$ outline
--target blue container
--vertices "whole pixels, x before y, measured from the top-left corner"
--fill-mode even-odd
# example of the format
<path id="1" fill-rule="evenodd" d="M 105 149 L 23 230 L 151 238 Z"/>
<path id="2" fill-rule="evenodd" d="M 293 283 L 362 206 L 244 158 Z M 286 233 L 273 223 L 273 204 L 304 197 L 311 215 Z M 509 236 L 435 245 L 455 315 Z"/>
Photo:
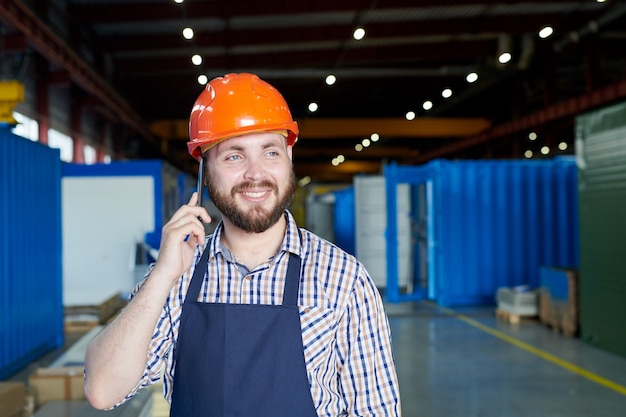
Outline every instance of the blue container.
<path id="1" fill-rule="evenodd" d="M 61 164 L 59 151 L 11 134 L 9 125 L 0 125 L 0 351 L 0 380 L 13 374 L 48 351 L 63 345 L 62 258 L 61 205 Z"/>
<path id="2" fill-rule="evenodd" d="M 354 256 L 356 252 L 355 233 L 355 204 L 354 187 L 349 187 L 334 192 L 335 198 L 334 213 L 334 243 L 341 248 Z"/>
<path id="3" fill-rule="evenodd" d="M 144 276 L 148 264 L 154 260 L 154 251 L 160 248 L 161 229 L 183 202 L 188 202 L 190 192 L 195 190 L 195 177 L 192 185 L 190 176 L 185 176 L 171 165 L 161 160 L 138 160 L 89 165 L 64 164 L 62 168 L 63 200 L 63 258 L 64 306 L 97 305 L 118 293 L 125 297 Z M 85 225 L 89 225 L 89 234 L 85 235 Z"/>
<path id="4" fill-rule="evenodd" d="M 427 214 L 426 237 L 427 241 L 428 297 L 444 306 L 493 304 L 497 288 L 525 285 L 535 288 L 539 286 L 539 270 L 544 265 L 577 267 L 579 262 L 577 169 L 573 158 L 559 158 L 551 160 L 463 161 L 436 160 L 424 165 L 411 167 L 392 164 L 385 167 L 388 224 L 396 224 L 395 190 L 398 183 L 407 183 L 426 188 L 425 208 L 414 207 L 413 211 L 425 210 Z M 397 255 L 395 227 L 387 227 L 387 267 L 388 274 L 387 297 L 392 302 L 416 299 L 423 295 L 401 294 L 397 284 Z"/>

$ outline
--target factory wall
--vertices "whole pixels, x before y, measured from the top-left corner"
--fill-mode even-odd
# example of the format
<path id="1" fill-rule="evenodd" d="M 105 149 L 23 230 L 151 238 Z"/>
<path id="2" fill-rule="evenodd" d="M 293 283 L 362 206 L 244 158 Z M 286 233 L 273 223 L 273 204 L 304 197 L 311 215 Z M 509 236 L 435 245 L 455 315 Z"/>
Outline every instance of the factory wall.
<path id="1" fill-rule="evenodd" d="M 623 329 L 626 312 L 626 211 L 626 103 L 621 103 L 578 116 L 576 123 L 576 150 L 579 179 L 581 248 L 580 283 L 581 339 L 626 357 L 626 334 Z"/>

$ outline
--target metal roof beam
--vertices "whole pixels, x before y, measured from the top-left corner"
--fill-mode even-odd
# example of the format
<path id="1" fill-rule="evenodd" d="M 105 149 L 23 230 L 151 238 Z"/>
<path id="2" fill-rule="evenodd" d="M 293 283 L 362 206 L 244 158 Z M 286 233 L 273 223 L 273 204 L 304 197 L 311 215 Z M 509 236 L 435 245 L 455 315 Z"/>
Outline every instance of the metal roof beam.
<path id="1" fill-rule="evenodd" d="M 562 119 L 574 117 L 595 108 L 626 98 L 626 79 L 621 81 L 568 100 L 562 101 L 536 112 L 518 118 L 510 122 L 496 126 L 484 132 L 465 139 L 459 140 L 451 144 L 439 147 L 431 151 L 423 153 L 416 158 L 406 162 L 409 163 L 421 163 L 478 145 L 519 132 L 526 129 L 535 129 L 540 126 Z"/>
<path id="2" fill-rule="evenodd" d="M 431 118 L 423 117 L 410 121 L 400 118 L 314 118 L 297 120 L 300 131 L 300 139 L 320 139 L 335 138 L 368 137 L 373 133 L 378 133 L 381 137 L 430 138 L 464 137 L 476 134 L 490 127 L 490 121 L 482 118 Z M 188 140 L 188 120 L 161 120 L 150 124 L 152 131 L 156 135 L 163 139 L 170 140 Z"/>
<path id="3" fill-rule="evenodd" d="M 124 100 L 60 38 L 21 1 L 13 0 L 0 0 L 0 17 L 4 22 L 25 35 L 30 45 L 38 52 L 49 60 L 67 71 L 75 83 L 86 92 L 93 95 L 99 99 L 117 115 L 121 120 L 147 139 L 154 140 L 153 136 L 147 125 L 128 103 Z"/>

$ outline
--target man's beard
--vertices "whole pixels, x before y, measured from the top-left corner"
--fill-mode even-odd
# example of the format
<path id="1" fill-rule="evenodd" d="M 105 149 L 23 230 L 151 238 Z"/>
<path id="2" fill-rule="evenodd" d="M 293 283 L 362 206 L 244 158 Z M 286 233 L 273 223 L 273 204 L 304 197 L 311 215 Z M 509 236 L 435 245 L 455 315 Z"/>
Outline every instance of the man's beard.
<path id="1" fill-rule="evenodd" d="M 210 175 L 207 174 L 207 186 L 209 195 L 215 205 L 224 217 L 228 218 L 235 226 L 249 233 L 260 233 L 265 231 L 278 222 L 278 221 L 293 200 L 297 188 L 295 174 L 292 169 L 288 184 L 284 194 L 280 197 L 278 188 L 276 184 L 267 180 L 256 183 L 250 181 L 239 184 L 232 189 L 229 196 L 219 191 L 216 185 L 212 180 Z M 241 209 L 237 204 L 235 197 L 238 193 L 255 187 L 270 188 L 274 194 L 279 197 L 276 205 L 269 210 L 265 210 L 260 206 L 256 206 L 246 210 Z"/>

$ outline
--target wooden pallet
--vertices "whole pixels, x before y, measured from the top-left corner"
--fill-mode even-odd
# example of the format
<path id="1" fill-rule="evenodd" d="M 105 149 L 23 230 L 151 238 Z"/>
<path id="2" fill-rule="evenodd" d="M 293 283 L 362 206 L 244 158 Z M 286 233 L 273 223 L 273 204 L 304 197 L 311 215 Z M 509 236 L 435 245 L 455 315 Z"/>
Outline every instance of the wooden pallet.
<path id="1" fill-rule="evenodd" d="M 575 320 L 571 315 L 552 315 L 547 318 L 548 319 L 542 318 L 540 320 L 546 327 L 551 328 L 554 333 L 557 333 L 567 337 L 576 337 L 578 334 L 578 324 Z"/>
<path id="2" fill-rule="evenodd" d="M 537 315 L 525 315 L 513 313 L 503 309 L 497 307 L 496 312 L 496 317 L 507 322 L 511 324 L 517 324 L 526 319 L 534 319 Z"/>
<path id="3" fill-rule="evenodd" d="M 550 295 L 547 291 L 542 291 L 540 299 L 540 321 L 555 332 L 567 337 L 577 337 L 579 329 L 579 321 L 577 301 L 576 295 L 572 295 L 568 300 L 558 300 L 552 299 Z"/>

